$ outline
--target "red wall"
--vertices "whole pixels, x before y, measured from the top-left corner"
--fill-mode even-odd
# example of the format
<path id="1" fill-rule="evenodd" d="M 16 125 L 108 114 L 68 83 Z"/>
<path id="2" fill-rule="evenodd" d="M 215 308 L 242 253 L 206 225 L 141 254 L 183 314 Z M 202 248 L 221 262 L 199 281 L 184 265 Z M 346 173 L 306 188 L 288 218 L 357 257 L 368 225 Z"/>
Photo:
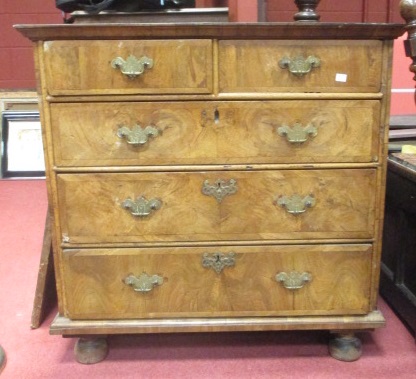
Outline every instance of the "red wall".
<path id="1" fill-rule="evenodd" d="M 62 17 L 59 11 L 55 7 L 55 2 L 52 0 L 0 0 L 0 73 L 0 89 L 33 89 L 35 86 L 33 56 L 31 42 L 27 40 L 12 28 L 13 24 L 53 23 L 62 23 Z"/>
<path id="2" fill-rule="evenodd" d="M 252 22 L 256 22 L 258 18 L 258 6 L 257 1 L 251 0 L 253 1 L 228 0 L 229 14 L 229 21 Z"/>

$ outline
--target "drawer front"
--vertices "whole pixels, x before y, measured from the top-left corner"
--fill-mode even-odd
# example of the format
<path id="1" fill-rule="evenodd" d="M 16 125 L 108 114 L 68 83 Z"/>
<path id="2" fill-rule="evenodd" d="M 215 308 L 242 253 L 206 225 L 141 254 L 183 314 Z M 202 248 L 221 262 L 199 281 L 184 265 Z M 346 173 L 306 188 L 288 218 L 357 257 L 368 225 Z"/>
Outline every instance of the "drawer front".
<path id="1" fill-rule="evenodd" d="M 190 102 L 99 103 L 51 104 L 51 116 L 55 165 L 60 166 L 97 166 L 160 165 L 276 163 L 300 163 L 369 162 L 377 160 L 380 103 L 376 101 L 282 101 L 260 102 L 253 101 L 233 102 Z"/>
<path id="2" fill-rule="evenodd" d="M 201 93 L 206 94 L 212 92 L 212 44 L 210 40 L 174 40 L 127 41 L 61 41 L 45 42 L 43 51 L 47 89 L 50 95 L 107 94 L 152 94 Z"/>
<path id="3" fill-rule="evenodd" d="M 321 92 L 379 92 L 381 88 L 382 54 L 382 41 L 301 41 L 220 41 L 219 48 L 219 84 L 220 92 Z"/>
<path id="4" fill-rule="evenodd" d="M 372 238 L 374 234 L 374 218 L 376 170 L 351 169 L 347 170 L 309 170 L 201 172 L 165 172 L 121 174 L 58 174 L 58 190 L 62 236 L 63 242 L 71 244 L 96 243 L 170 241 L 255 240 L 292 239 Z"/>
<path id="5" fill-rule="evenodd" d="M 128 318 L 246 316 L 364 314 L 369 310 L 368 300 L 371 278 L 371 245 L 320 245 L 314 246 L 276 246 L 203 248 L 199 247 L 148 249 L 103 249 L 63 250 L 64 291 L 67 317 L 74 319 L 107 319 Z"/>

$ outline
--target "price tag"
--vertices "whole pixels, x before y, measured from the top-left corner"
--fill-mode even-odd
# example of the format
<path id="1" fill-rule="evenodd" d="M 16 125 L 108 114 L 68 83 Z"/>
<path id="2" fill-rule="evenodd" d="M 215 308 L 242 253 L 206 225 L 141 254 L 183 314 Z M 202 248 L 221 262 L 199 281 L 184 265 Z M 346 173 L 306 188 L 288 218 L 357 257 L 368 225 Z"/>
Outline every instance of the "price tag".
<path id="1" fill-rule="evenodd" d="M 347 74 L 337 73 L 335 79 L 336 82 L 340 82 L 345 83 L 347 82 Z"/>

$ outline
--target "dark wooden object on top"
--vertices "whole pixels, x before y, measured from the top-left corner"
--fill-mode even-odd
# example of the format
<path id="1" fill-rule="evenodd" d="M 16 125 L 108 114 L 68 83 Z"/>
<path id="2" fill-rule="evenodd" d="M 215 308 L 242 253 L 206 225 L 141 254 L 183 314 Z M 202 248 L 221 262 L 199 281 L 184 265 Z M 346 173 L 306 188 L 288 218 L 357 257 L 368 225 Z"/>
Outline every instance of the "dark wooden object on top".
<path id="1" fill-rule="evenodd" d="M 228 22 L 228 8 L 191 8 L 189 9 L 179 9 L 159 11 L 135 12 L 131 13 L 119 12 L 102 12 L 99 14 L 88 14 L 87 12 L 79 11 L 73 13 L 71 18 L 76 24 L 93 23 L 170 23 L 193 22 Z"/>
<path id="2" fill-rule="evenodd" d="M 406 323 L 412 331 L 416 333 L 416 278 L 414 274 L 416 270 L 416 155 L 395 153 L 390 155 L 388 162 L 385 219 L 383 238 L 382 265 L 380 288 L 380 293 L 391 306 Z"/>

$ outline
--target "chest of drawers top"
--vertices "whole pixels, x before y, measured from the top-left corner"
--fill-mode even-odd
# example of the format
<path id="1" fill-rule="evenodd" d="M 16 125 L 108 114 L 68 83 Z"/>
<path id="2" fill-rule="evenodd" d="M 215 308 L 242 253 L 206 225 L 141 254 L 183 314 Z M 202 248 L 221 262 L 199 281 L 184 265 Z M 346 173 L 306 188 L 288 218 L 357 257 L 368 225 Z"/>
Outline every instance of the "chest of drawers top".
<path id="1" fill-rule="evenodd" d="M 96 39 L 105 40 L 166 39 L 179 39 L 186 38 L 231 39 L 246 40 L 250 39 L 267 40 L 279 39 L 284 40 L 307 40 L 318 39 L 322 40 L 343 39 L 355 39 L 359 40 L 372 39 L 377 40 L 394 39 L 404 34 L 404 25 L 400 24 L 368 23 L 327 23 L 319 22 L 257 23 L 216 22 L 218 23 L 198 23 L 146 24 L 142 23 L 112 24 L 99 23 L 95 24 L 65 24 L 61 25 L 53 24 L 34 25 L 26 24 L 13 26 L 26 37 L 33 41 L 64 40 L 92 40 Z"/>

